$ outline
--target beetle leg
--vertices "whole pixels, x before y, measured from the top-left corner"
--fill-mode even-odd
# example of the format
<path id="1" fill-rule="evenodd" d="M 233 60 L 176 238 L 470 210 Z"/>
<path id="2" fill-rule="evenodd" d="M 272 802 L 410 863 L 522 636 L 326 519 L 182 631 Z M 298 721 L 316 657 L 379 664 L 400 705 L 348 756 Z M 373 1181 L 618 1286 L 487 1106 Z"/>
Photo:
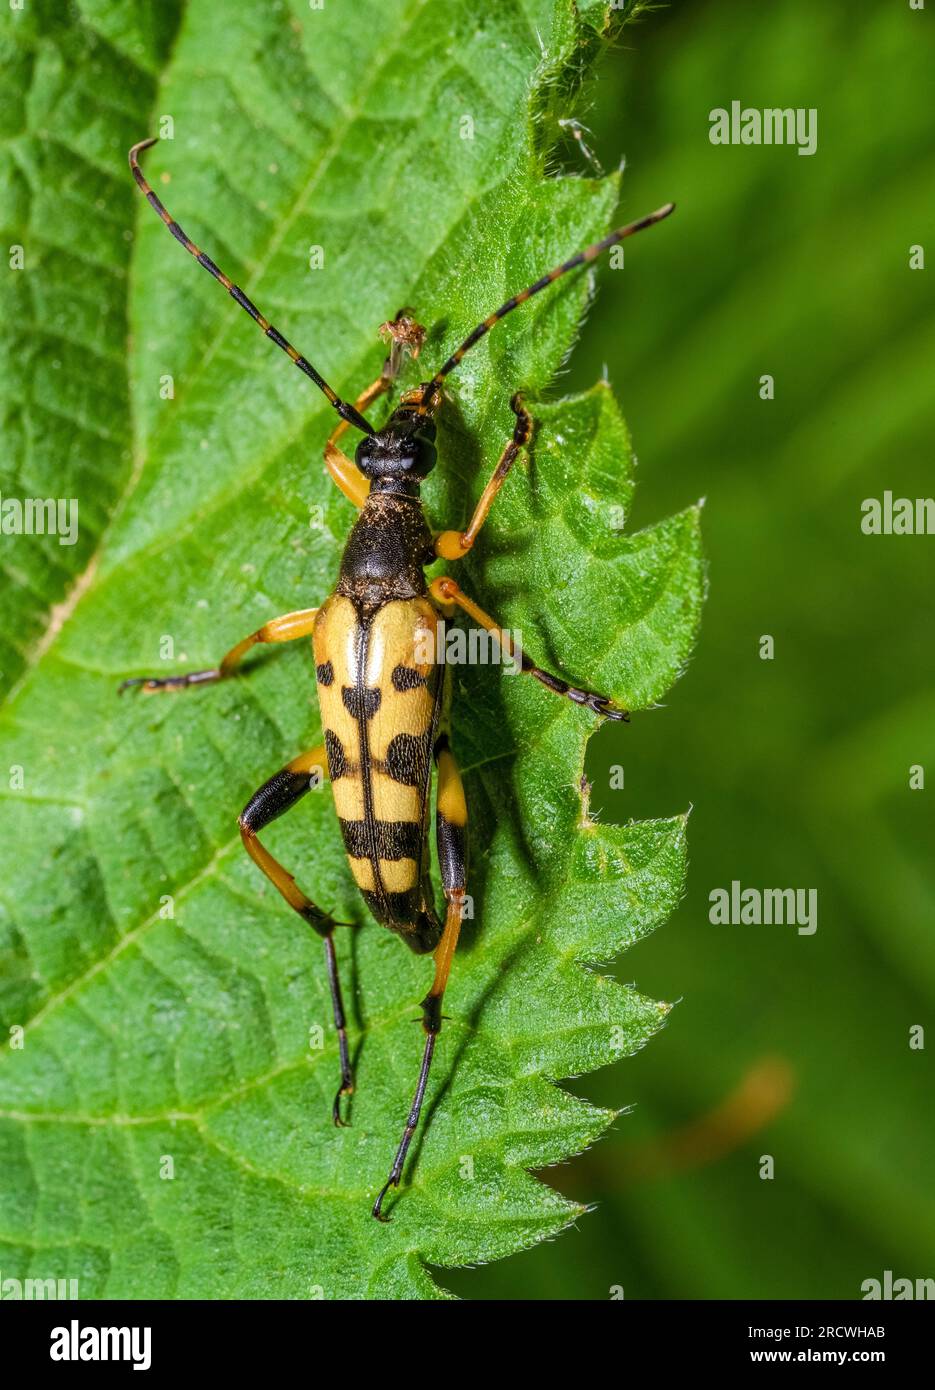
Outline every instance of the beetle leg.
<path id="1" fill-rule="evenodd" d="M 389 1190 L 399 1186 L 408 1150 L 418 1125 L 436 1041 L 442 1022 L 442 1002 L 460 932 L 465 895 L 467 859 L 467 807 L 460 775 L 446 733 L 441 733 L 435 742 L 434 753 L 438 774 L 436 818 L 436 835 L 440 870 L 446 901 L 446 913 L 443 933 L 434 954 L 435 972 L 432 988 L 421 1002 L 425 1043 L 418 1081 L 406 1124 L 389 1177 L 377 1197 L 371 1213 L 379 1220 L 387 1221 L 382 1212 L 382 1205 Z"/>
<path id="2" fill-rule="evenodd" d="M 296 758 L 261 787 L 248 802 L 239 819 L 242 841 L 250 856 L 286 901 L 323 939 L 340 1058 L 341 1082 L 333 1103 L 332 1114 L 335 1126 L 345 1125 L 340 1113 L 340 1099 L 353 1093 L 354 1083 L 350 1062 L 345 1016 L 333 942 L 333 928 L 340 924 L 319 908 L 299 889 L 293 877 L 265 848 L 257 838 L 258 832 L 292 807 L 313 787 L 328 775 L 325 746 L 321 745 Z"/>
<path id="3" fill-rule="evenodd" d="M 358 509 L 363 506 L 369 492 L 369 480 L 362 474 L 353 461 L 338 446 L 337 442 L 349 426 L 342 420 L 331 433 L 324 447 L 324 461 L 331 478 L 341 491 Z M 355 409 L 362 410 L 388 387 L 382 386 L 382 376 L 362 393 L 355 404 Z"/>
<path id="4" fill-rule="evenodd" d="M 401 309 L 395 319 L 381 326 L 381 335 L 391 340 L 390 352 L 385 360 L 379 377 L 364 390 L 355 402 L 355 410 L 361 412 L 392 388 L 408 354 L 416 358 L 424 340 L 426 331 Z M 324 453 L 325 464 L 334 482 L 356 507 L 362 507 L 368 495 L 370 484 L 354 463 L 338 446 L 338 442 L 348 428 L 348 421 L 340 420 L 326 442 Z"/>
<path id="5" fill-rule="evenodd" d="M 461 590 L 458 584 L 448 576 L 442 576 L 432 581 L 429 587 L 430 595 L 437 603 L 458 605 L 476 622 L 495 635 L 501 647 L 524 672 L 532 676 L 548 689 L 609 719 L 628 721 L 630 713 L 615 706 L 609 697 L 573 686 L 536 665 L 500 625 Z"/>
<path id="6" fill-rule="evenodd" d="M 435 539 L 434 545 L 437 556 L 449 560 L 459 560 L 471 549 L 497 495 L 508 475 L 521 449 L 526 446 L 531 435 L 533 422 L 531 417 L 523 405 L 520 393 L 516 393 L 511 400 L 510 405 L 516 417 L 513 437 L 507 444 L 490 479 L 483 492 L 468 526 L 463 532 L 449 530 L 441 532 Z"/>
<path id="7" fill-rule="evenodd" d="M 271 643 L 291 641 L 311 634 L 318 608 L 294 611 L 271 620 L 231 649 L 224 657 L 218 667 L 163 678 L 151 677 L 130 678 L 121 683 L 117 693 L 121 693 L 127 688 L 141 686 L 144 693 L 166 690 L 180 690 L 191 686 L 213 683 L 227 678 L 235 673 L 245 655 L 258 643 Z"/>

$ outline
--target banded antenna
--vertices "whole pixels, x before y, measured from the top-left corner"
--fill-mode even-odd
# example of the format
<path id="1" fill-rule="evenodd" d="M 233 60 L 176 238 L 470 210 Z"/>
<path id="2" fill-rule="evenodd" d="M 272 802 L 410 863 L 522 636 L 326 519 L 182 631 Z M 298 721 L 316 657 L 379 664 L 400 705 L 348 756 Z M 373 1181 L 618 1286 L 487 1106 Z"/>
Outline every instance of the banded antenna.
<path id="1" fill-rule="evenodd" d="M 557 266 L 525 289 L 513 296 L 473 329 L 467 337 L 426 385 L 424 393 L 427 400 L 449 373 L 458 365 L 469 350 L 509 313 L 569 272 L 594 260 L 607 249 L 642 230 L 652 226 L 669 216 L 674 210 L 676 204 L 669 202 L 649 215 L 617 229 Z"/>
<path id="2" fill-rule="evenodd" d="M 341 418 L 368 435 L 374 434 L 373 428 L 355 406 L 341 399 L 310 362 L 292 346 L 284 336 L 266 319 L 243 291 L 192 241 L 169 213 L 142 173 L 138 160 L 140 152 L 158 143 L 155 137 L 134 144 L 128 155 L 130 167 L 137 184 L 150 204 L 176 239 L 228 292 L 233 299 L 244 309 L 270 339 L 287 354 L 292 362 L 319 387 Z"/>

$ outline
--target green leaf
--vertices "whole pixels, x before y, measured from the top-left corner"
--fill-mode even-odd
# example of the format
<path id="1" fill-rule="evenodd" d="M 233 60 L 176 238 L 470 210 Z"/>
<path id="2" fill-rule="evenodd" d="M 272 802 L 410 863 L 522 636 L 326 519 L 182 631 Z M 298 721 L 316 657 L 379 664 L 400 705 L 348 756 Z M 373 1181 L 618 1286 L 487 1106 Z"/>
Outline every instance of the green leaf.
<path id="1" fill-rule="evenodd" d="M 330 1125 L 337 1056 L 321 948 L 242 854 L 235 817 L 255 787 L 321 735 L 308 650 L 262 656 L 243 679 L 180 697 L 115 700 L 121 677 L 152 670 L 170 636 L 174 669 L 207 664 L 270 615 L 321 601 L 331 588 L 353 511 L 322 472 L 321 447 L 334 419 L 326 403 L 166 233 L 130 184 L 124 149 L 171 116 L 175 137 L 150 153 L 150 177 L 181 224 L 345 394 L 373 379 L 383 357 L 376 326 L 406 304 L 430 330 L 422 362 L 436 363 L 505 296 L 608 228 L 618 199 L 616 181 L 546 175 L 579 86 L 619 13 L 562 0 L 432 6 L 405 0 L 354 6 L 240 6 L 235 19 L 207 0 L 158 11 L 85 2 L 69 22 L 42 6 L 5 23 L 5 80 L 26 113 L 23 133 L 5 151 L 14 198 L 9 237 L 28 249 L 5 321 L 25 336 L 4 389 L 20 458 L 5 495 L 78 495 L 81 542 L 66 554 L 53 537 L 3 537 L 7 696 L 0 727 L 0 767 L 18 768 L 0 802 L 0 834 L 10 855 L 0 901 L 2 1033 L 25 1041 L 0 1052 L 0 1263 L 6 1275 L 78 1277 L 82 1297 L 442 1297 L 426 1269 L 502 1257 L 558 1231 L 582 1211 L 529 1174 L 588 1146 L 614 1118 L 555 1084 L 641 1048 L 669 1009 L 589 969 L 651 931 L 678 902 L 685 871 L 685 817 L 613 828 L 593 821 L 581 777 L 593 716 L 492 667 L 457 667 L 454 737 L 471 805 L 473 920 L 458 951 L 422 1127 L 386 1227 L 368 1214 L 404 1122 L 421 1051 L 417 1009 L 431 966 L 373 923 L 339 936 L 358 1080 L 350 1129 Z M 426 508 L 438 526 L 465 519 L 512 428 L 508 397 L 522 386 L 539 423 L 529 462 L 514 470 L 460 579 L 544 663 L 637 709 L 657 702 L 689 657 L 703 585 L 696 508 L 631 536 L 620 532 L 633 488 L 631 442 L 606 384 L 570 400 L 540 400 L 576 333 L 590 285 L 579 275 L 532 301 L 471 354 L 453 382 Z M 320 904 L 363 925 L 326 790 L 270 830 L 267 843 Z"/>

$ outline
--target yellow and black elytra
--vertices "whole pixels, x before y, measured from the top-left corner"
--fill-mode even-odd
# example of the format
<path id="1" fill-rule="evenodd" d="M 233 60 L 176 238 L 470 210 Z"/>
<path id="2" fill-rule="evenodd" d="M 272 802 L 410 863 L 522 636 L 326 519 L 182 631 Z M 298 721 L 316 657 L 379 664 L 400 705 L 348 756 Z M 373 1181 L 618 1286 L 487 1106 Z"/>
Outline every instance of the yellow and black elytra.
<path id="1" fill-rule="evenodd" d="M 346 542 L 336 589 L 321 605 L 275 618 L 232 648 L 215 668 L 163 678 L 143 677 L 123 682 L 148 692 L 181 690 L 231 677 L 253 645 L 312 637 L 324 744 L 298 756 L 256 791 L 238 819 L 245 849 L 289 904 L 323 939 L 339 1047 L 341 1080 L 333 1105 L 333 1122 L 342 1126 L 341 1099 L 354 1089 L 333 940 L 336 921 L 301 892 L 291 874 L 260 844 L 257 833 L 301 800 L 326 765 L 351 871 L 370 912 L 420 954 L 434 953 L 435 977 L 421 1005 L 425 1040 L 417 1086 L 388 1180 L 377 1195 L 372 1214 L 380 1219 L 388 1190 L 399 1185 L 408 1148 L 418 1123 L 442 1016 L 441 1005 L 462 921 L 467 869 L 467 805 L 449 739 L 449 683 L 442 642 L 436 640 L 438 621 L 458 608 L 495 636 L 520 667 L 550 690 L 610 719 L 628 718 L 605 696 L 573 686 L 536 665 L 448 575 L 427 582 L 424 568 L 441 558 L 453 562 L 469 552 L 511 467 L 530 437 L 533 423 L 518 394 L 511 400 L 516 426 L 465 530 L 431 533 L 423 514 L 419 485 L 436 464 L 435 425 L 444 380 L 473 345 L 514 308 L 608 248 L 670 215 L 673 204 L 612 232 L 517 293 L 475 328 L 430 380 L 404 395 L 381 430 L 374 430 L 362 412 L 391 388 L 406 355 L 418 356 L 425 334 L 407 310 L 380 329 L 392 343 L 382 373 L 352 404 L 344 401 L 171 217 L 142 174 L 137 155 L 157 141 L 148 139 L 133 147 L 128 155 L 134 179 L 167 228 L 325 395 L 340 417 L 325 446 L 324 462 L 335 483 L 361 511 Z M 433 764 L 437 779 L 435 831 L 445 907 L 443 918 L 436 911 L 429 869 L 428 824 Z M 352 461 L 338 446 L 349 425 L 364 433 Z"/>

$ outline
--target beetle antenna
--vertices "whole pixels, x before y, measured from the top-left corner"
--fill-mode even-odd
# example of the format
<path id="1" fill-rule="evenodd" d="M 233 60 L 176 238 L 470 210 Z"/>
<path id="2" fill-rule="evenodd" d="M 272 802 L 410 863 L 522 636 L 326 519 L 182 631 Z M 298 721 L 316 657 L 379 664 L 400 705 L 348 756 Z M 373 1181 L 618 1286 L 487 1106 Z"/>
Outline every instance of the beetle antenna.
<path id="1" fill-rule="evenodd" d="M 342 419 L 369 435 L 375 434 L 373 428 L 362 414 L 351 404 L 341 399 L 307 359 L 296 350 L 287 340 L 260 312 L 242 290 L 225 275 L 213 261 L 191 241 L 178 223 L 173 219 L 144 176 L 138 162 L 138 153 L 158 143 L 155 137 L 134 144 L 128 155 L 130 167 L 136 182 L 150 204 L 176 239 L 228 292 L 261 328 L 265 335 L 286 353 L 294 364 L 319 387 Z"/>
<path id="2" fill-rule="evenodd" d="M 457 350 L 452 354 L 427 385 L 426 390 L 439 387 L 445 377 L 458 365 L 466 353 L 502 319 L 513 310 L 569 272 L 594 260 L 606 250 L 634 234 L 663 220 L 674 211 L 675 204 L 670 202 L 645 217 L 617 229 L 557 266 L 525 289 L 513 296 L 473 329 Z"/>

